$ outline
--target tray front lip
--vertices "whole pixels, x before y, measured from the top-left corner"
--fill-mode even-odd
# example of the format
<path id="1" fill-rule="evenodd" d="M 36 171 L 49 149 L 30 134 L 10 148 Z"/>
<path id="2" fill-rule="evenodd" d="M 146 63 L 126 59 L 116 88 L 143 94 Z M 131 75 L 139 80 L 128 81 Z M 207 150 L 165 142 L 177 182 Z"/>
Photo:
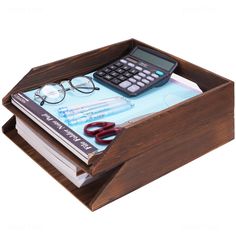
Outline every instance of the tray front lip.
<path id="1" fill-rule="evenodd" d="M 126 127 L 120 135 L 114 140 L 113 145 L 109 146 L 102 154 L 98 155 L 92 166 L 91 166 L 93 174 L 97 174 L 101 172 L 103 172 L 103 167 L 101 167 L 104 161 L 104 158 L 112 158 L 111 153 L 109 153 L 111 148 L 115 145 L 119 145 L 119 139 L 122 139 L 122 134 L 131 127 L 135 129 L 138 126 L 147 124 L 148 122 L 152 122 L 153 120 L 163 116 L 168 115 L 175 112 L 176 111 L 180 108 L 191 106 L 192 102 L 196 102 L 200 99 L 203 99 L 209 95 L 214 94 L 219 92 L 223 89 L 225 89 L 230 86 L 234 87 L 234 82 L 230 81 L 228 81 L 228 82 L 205 92 L 175 105 L 168 108 L 159 112 L 157 112 L 148 117 L 145 118 L 137 122 L 133 123 Z M 128 158 L 119 162 L 114 162 L 114 163 L 110 165 L 106 165 L 106 169 L 109 170 L 107 169 L 113 168 L 129 160 L 137 157 L 141 152 L 136 155 L 131 156 Z M 232 106 L 233 113 L 232 116 L 234 116 L 234 103 Z M 234 90 L 232 90 L 233 94 L 228 95 L 234 97 Z M 145 153 L 146 149 L 142 152 Z M 168 129 L 168 127 L 165 128 Z"/>

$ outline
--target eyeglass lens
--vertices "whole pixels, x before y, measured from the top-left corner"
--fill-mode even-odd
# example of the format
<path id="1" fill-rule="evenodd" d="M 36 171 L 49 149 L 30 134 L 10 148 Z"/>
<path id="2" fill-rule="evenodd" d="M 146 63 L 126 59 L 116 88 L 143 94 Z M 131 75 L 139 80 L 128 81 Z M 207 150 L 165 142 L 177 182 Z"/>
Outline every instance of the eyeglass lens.
<path id="1" fill-rule="evenodd" d="M 47 84 L 42 87 L 37 91 L 36 98 L 40 98 L 43 102 L 42 101 L 42 105 L 46 102 L 51 104 L 55 104 L 60 102 L 65 98 L 66 92 L 67 91 L 72 89 L 74 92 L 76 91 L 82 93 L 88 94 L 93 92 L 95 88 L 95 87 L 91 79 L 87 77 L 76 77 L 69 81 L 67 81 L 71 87 L 72 88 L 65 88 L 64 82 L 61 82 L 61 84 L 53 83 Z M 73 90 L 74 87 L 75 90 Z"/>
<path id="2" fill-rule="evenodd" d="M 59 102 L 63 100 L 65 95 L 65 92 L 62 86 L 58 84 L 45 84 L 39 91 L 39 96 L 45 100 L 46 102 L 51 103 L 55 103 Z"/>
<path id="3" fill-rule="evenodd" d="M 76 77 L 71 80 L 71 84 L 74 88 L 83 93 L 90 93 L 94 91 L 94 86 L 93 81 L 86 77 Z"/>

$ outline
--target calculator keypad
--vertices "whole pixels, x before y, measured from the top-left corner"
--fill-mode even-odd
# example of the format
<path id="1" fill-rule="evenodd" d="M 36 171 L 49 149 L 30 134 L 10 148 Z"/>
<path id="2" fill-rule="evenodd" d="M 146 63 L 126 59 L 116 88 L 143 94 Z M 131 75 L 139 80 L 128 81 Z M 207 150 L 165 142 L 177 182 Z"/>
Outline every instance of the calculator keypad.
<path id="1" fill-rule="evenodd" d="M 154 85 L 160 81 L 164 75 L 164 72 L 157 70 L 151 71 L 141 66 L 135 61 L 128 58 L 123 58 L 109 65 L 102 69 L 95 72 L 94 77 L 105 82 L 105 83 L 109 84 L 118 89 L 121 90 L 129 95 L 136 95 L 147 89 L 153 85 Z"/>

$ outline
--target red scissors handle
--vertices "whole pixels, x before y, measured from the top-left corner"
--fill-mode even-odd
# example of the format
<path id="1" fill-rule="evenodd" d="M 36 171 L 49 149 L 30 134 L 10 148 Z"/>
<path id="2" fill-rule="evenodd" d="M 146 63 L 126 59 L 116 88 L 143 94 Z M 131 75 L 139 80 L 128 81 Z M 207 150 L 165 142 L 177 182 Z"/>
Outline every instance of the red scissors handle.
<path id="1" fill-rule="evenodd" d="M 112 142 L 114 140 L 112 139 L 105 139 L 108 137 L 114 136 L 118 134 L 121 130 L 121 128 L 119 127 L 115 127 L 115 123 L 113 122 L 95 122 L 87 124 L 84 128 L 84 133 L 89 136 L 95 136 L 95 139 L 98 144 L 101 144 L 106 145 Z"/>
<path id="2" fill-rule="evenodd" d="M 117 135 L 121 130 L 121 128 L 117 127 L 113 128 L 105 130 L 104 130 L 96 134 L 95 139 L 97 143 L 101 144 L 105 144 L 105 145 L 109 144 L 114 140 L 112 139 L 106 140 L 105 138 Z"/>
<path id="3" fill-rule="evenodd" d="M 91 136 L 95 136 L 99 133 L 105 130 L 110 129 L 114 127 L 115 127 L 115 123 L 113 122 L 93 122 L 88 124 L 84 127 L 84 131 L 86 135 Z M 97 129 L 92 129 L 90 128 L 95 128 L 98 127 Z"/>

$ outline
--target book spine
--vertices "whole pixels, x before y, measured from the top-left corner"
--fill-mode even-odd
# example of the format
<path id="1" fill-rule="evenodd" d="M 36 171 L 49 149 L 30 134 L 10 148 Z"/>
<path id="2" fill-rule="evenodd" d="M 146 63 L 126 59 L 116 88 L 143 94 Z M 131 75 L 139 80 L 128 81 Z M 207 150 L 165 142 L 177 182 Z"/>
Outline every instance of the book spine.
<path id="1" fill-rule="evenodd" d="M 78 134 L 71 129 L 51 114 L 48 112 L 42 107 L 38 105 L 33 101 L 22 93 L 17 93 L 12 95 L 12 99 L 24 108 L 26 109 L 34 115 L 40 122 L 44 124 L 60 137 L 60 136 L 65 140 L 66 140 L 69 145 L 79 152 L 83 154 L 84 154 L 85 158 L 90 156 L 97 151 L 97 148 L 95 147 L 90 143 L 84 139 Z"/>

